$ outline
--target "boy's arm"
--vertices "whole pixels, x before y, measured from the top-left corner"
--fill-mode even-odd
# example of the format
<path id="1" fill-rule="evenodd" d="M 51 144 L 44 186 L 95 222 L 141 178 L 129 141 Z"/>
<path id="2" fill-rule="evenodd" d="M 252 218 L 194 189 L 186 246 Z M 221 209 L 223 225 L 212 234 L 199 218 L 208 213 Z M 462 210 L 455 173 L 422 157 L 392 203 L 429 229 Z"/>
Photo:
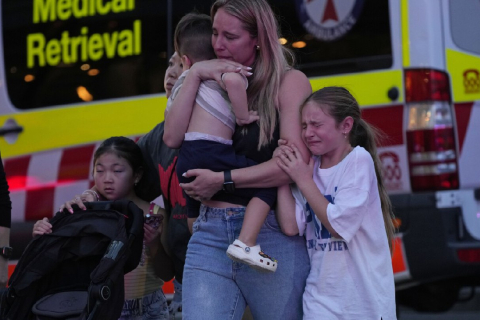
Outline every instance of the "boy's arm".
<path id="1" fill-rule="evenodd" d="M 299 234 L 299 229 L 297 224 L 296 217 L 295 198 L 294 200 L 289 184 L 278 187 L 277 192 L 277 206 L 276 210 L 277 218 L 279 222 L 281 229 L 283 233 L 289 236 L 293 236 Z"/>
<path id="2" fill-rule="evenodd" d="M 246 79 L 242 74 L 236 73 L 224 73 L 222 76 L 222 80 L 226 89 L 232 106 L 232 110 L 235 114 L 237 125 L 245 125 L 258 120 L 260 118 L 254 113 L 250 113 L 248 109 L 248 103 L 246 89 L 248 83 Z"/>

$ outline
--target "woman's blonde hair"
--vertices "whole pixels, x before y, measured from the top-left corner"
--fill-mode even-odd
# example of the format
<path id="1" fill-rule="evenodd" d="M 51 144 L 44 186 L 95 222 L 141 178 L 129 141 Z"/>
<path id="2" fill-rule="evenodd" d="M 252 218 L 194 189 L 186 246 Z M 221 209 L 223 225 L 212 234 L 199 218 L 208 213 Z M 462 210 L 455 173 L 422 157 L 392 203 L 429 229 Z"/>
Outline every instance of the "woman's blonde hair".
<path id="1" fill-rule="evenodd" d="M 253 74 L 249 79 L 249 86 L 247 90 L 249 109 L 258 111 L 260 116 L 259 124 L 260 128 L 260 135 L 258 148 L 265 145 L 273 138 L 273 134 L 277 123 L 277 117 L 276 108 L 279 104 L 278 97 L 280 85 L 285 72 L 290 69 L 294 61 L 294 57 L 291 51 L 284 47 L 279 43 L 280 33 L 279 27 L 275 16 L 269 4 L 264 0 L 218 0 L 211 6 L 211 16 L 213 20 L 216 13 L 221 7 L 227 13 L 239 19 L 252 38 L 257 38 L 258 49 L 256 58 L 253 66 Z"/>
<path id="2" fill-rule="evenodd" d="M 350 116 L 354 121 L 352 129 L 349 133 L 349 141 L 352 147 L 360 146 L 367 150 L 373 159 L 379 193 L 385 228 L 388 240 L 390 251 L 393 252 L 393 240 L 395 232 L 393 208 L 385 187 L 383 182 L 383 178 L 381 162 L 377 154 L 377 150 L 376 146 L 379 141 L 380 134 L 378 129 L 369 124 L 361 118 L 361 112 L 358 103 L 348 90 L 342 87 L 325 87 L 313 93 L 308 97 L 300 108 L 300 113 L 308 102 L 314 102 L 326 113 L 333 117 L 338 126 L 346 117 Z"/>

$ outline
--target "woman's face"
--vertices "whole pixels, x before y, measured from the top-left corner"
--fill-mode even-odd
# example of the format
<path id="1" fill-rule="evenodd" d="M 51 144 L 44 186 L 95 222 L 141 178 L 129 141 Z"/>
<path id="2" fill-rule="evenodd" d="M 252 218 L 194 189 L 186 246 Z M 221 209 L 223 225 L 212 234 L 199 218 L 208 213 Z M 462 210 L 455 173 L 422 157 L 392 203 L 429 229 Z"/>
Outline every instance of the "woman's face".
<path id="1" fill-rule="evenodd" d="M 220 8 L 216 13 L 213 20 L 213 26 L 212 43 L 216 56 L 221 59 L 231 60 L 242 64 L 246 66 L 250 66 L 254 63 L 256 55 L 257 38 L 252 38 L 249 32 L 244 29 L 241 21 L 235 17 L 225 12 L 223 8 Z"/>
<path id="2" fill-rule="evenodd" d="M 176 51 L 171 57 L 169 61 L 169 63 L 165 73 L 164 82 L 164 86 L 166 93 L 166 97 L 169 98 L 171 94 L 171 91 L 175 83 L 180 75 L 181 75 L 183 66 L 182 66 L 180 57 L 178 55 Z"/>

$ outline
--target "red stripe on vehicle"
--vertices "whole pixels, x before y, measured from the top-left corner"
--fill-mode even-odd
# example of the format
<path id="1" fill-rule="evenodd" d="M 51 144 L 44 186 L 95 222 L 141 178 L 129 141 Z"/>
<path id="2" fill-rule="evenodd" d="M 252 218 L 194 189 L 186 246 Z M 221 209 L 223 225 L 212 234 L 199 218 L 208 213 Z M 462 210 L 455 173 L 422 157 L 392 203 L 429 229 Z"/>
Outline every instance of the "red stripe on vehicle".
<path id="1" fill-rule="evenodd" d="M 28 167 L 30 162 L 31 156 L 25 156 L 17 158 L 12 159 L 8 159 L 4 161 L 4 167 L 10 191 L 21 189 L 24 189 L 26 186 Z"/>
<path id="2" fill-rule="evenodd" d="M 62 158 L 60 164 L 59 170 L 58 181 L 81 180 L 85 180 L 89 178 L 90 174 L 89 170 L 91 161 L 95 146 L 93 145 L 86 145 L 88 146 L 77 147 L 66 149 L 63 152 Z"/>
<path id="3" fill-rule="evenodd" d="M 404 145 L 403 124 L 403 105 L 397 105 L 395 106 L 390 106 L 375 108 L 368 108 L 362 109 L 362 116 L 365 121 L 382 131 L 380 144 L 383 146 Z"/>
<path id="4" fill-rule="evenodd" d="M 466 134 L 473 105 L 473 101 L 469 103 L 459 103 L 454 105 L 455 114 L 457 126 L 457 132 L 459 144 L 459 151 L 461 155 Z"/>
<path id="5" fill-rule="evenodd" d="M 53 204 L 54 200 L 54 195 L 55 187 L 45 187 L 34 189 L 27 190 L 26 198 L 25 215 L 25 220 L 39 220 L 45 217 L 51 217 L 54 212 Z"/>

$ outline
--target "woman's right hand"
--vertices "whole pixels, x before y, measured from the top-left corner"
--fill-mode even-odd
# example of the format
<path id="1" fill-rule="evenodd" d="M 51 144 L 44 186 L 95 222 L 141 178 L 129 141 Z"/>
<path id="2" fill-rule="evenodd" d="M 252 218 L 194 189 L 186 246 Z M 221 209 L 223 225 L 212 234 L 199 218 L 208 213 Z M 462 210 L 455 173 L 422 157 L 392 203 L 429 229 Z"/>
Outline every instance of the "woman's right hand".
<path id="1" fill-rule="evenodd" d="M 183 189 L 187 195 L 198 201 L 208 200 L 215 194 L 222 189 L 224 178 L 223 172 L 216 172 L 206 169 L 192 169 L 194 170 L 189 170 L 183 175 L 188 178 L 191 177 L 195 177 L 195 180 L 189 183 L 181 183 L 180 185 Z"/>
<path id="2" fill-rule="evenodd" d="M 73 214 L 73 210 L 72 205 L 76 204 L 81 210 L 86 210 L 86 206 L 85 206 L 84 202 L 87 202 L 96 201 L 92 195 L 87 194 L 83 194 L 81 195 L 76 195 L 73 199 L 66 202 L 60 206 L 59 211 L 61 212 L 65 209 L 66 209 L 71 213 Z"/>
<path id="3" fill-rule="evenodd" d="M 37 235 L 50 234 L 52 231 L 52 226 L 49 222 L 49 219 L 47 218 L 43 218 L 42 220 L 38 220 L 34 225 L 32 235 L 34 237 Z"/>

